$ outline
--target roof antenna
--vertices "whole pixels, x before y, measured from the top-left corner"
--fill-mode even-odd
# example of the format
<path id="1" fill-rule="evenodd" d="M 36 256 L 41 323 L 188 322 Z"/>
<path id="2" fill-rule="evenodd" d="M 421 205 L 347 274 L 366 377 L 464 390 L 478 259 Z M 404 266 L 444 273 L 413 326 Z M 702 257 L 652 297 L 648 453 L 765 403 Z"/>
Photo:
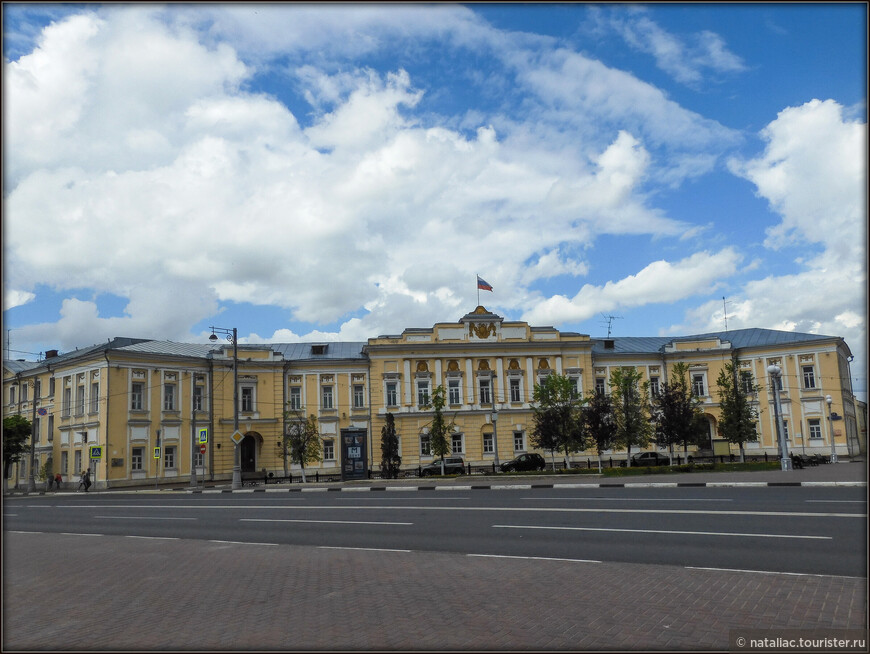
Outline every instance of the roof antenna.
<path id="1" fill-rule="evenodd" d="M 724 320 L 725 328 L 726 333 L 728 331 L 727 318 L 727 304 L 731 303 L 729 302 L 731 301 L 727 302 L 725 296 L 722 297 L 723 303 Z"/>
<path id="2" fill-rule="evenodd" d="M 607 338 L 609 339 L 611 335 L 612 324 L 615 319 L 622 319 L 621 316 L 610 315 L 606 315 L 602 314 L 606 321 L 607 327 Z"/>

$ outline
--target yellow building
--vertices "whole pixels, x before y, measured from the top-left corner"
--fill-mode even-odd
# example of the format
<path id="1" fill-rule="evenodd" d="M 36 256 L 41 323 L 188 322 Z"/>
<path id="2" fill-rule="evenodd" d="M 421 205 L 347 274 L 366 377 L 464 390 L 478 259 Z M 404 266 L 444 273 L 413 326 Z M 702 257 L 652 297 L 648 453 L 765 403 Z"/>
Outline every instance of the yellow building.
<path id="1" fill-rule="evenodd" d="M 90 467 L 97 487 L 188 482 L 194 469 L 199 480 L 229 481 L 237 464 L 243 476 L 300 474 L 282 455 L 282 437 L 292 420 L 315 415 L 322 442 L 322 460 L 310 467 L 319 474 L 368 475 L 379 470 L 381 430 L 388 412 L 395 416 L 403 468 L 412 470 L 433 460 L 428 434 L 433 414 L 429 402 L 435 387 L 446 389 L 446 417 L 455 425 L 451 451 L 472 466 L 490 466 L 531 450 L 532 400 L 535 384 L 551 372 L 571 377 L 584 397 L 597 389 L 608 393 L 610 373 L 617 367 L 636 367 L 653 392 L 669 377 L 676 362 L 687 363 L 692 386 L 710 426 L 710 447 L 716 454 L 729 454 L 733 447 L 717 438 L 719 412 L 716 380 L 724 365 L 736 356 L 745 381 L 761 389 L 752 396 L 758 416 L 758 440 L 747 444 L 747 454 L 777 454 L 770 365 L 778 365 L 782 372 L 781 407 L 790 451 L 831 454 L 831 433 L 839 456 L 858 455 L 865 421 L 850 387 L 850 350 L 841 337 L 752 329 L 679 337 L 591 338 L 587 335 L 510 321 L 479 307 L 458 320 L 356 342 L 238 345 L 235 360 L 233 344 L 189 344 L 126 338 L 67 353 L 48 352 L 41 362 L 4 361 L 3 415 L 20 414 L 34 422 L 33 471 L 61 472 L 65 483 L 76 482 L 82 469 Z M 13 468 L 7 486 L 23 486 L 30 478 L 30 455 Z M 573 460 L 586 463 L 593 452 L 574 453 Z M 234 360 L 238 385 L 234 394 Z M 238 430 L 239 446 L 231 439 Z"/>

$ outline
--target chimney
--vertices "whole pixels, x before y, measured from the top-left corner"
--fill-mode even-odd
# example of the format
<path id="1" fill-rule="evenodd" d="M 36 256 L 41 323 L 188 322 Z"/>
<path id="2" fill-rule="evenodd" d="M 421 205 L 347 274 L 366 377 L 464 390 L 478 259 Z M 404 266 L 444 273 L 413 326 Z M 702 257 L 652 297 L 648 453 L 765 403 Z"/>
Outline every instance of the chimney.
<path id="1" fill-rule="evenodd" d="M 606 340 L 605 339 L 604 344 L 605 349 L 614 349 L 614 340 Z"/>
<path id="2" fill-rule="evenodd" d="M 54 358 L 58 356 L 58 350 L 54 349 L 56 350 L 49 350 L 45 352 L 45 359 Z"/>

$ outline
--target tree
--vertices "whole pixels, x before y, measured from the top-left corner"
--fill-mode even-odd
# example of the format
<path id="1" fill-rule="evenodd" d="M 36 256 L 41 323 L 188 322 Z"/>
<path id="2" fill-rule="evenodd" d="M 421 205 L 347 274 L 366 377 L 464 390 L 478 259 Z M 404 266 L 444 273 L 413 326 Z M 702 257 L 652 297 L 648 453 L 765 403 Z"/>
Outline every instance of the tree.
<path id="1" fill-rule="evenodd" d="M 293 412 L 285 441 L 286 445 L 289 449 L 289 455 L 292 462 L 300 464 L 303 482 L 306 482 L 305 466 L 316 461 L 320 461 L 322 457 L 321 452 L 322 446 L 316 416 L 312 415 L 305 419 L 300 412 Z"/>
<path id="2" fill-rule="evenodd" d="M 612 390 L 613 413 L 616 426 L 615 443 L 625 448 L 627 452 L 627 466 L 631 466 L 631 447 L 636 446 L 643 449 L 650 441 L 653 433 L 653 426 L 649 419 L 650 411 L 647 399 L 648 389 L 648 383 L 640 384 L 641 374 L 633 367 L 623 367 L 612 370 L 609 384 Z"/>
<path id="3" fill-rule="evenodd" d="M 434 416 L 429 430 L 431 450 L 435 457 L 440 457 L 441 463 L 441 474 L 445 475 L 445 469 L 444 456 L 451 452 L 451 444 L 449 436 L 452 432 L 453 427 L 453 423 L 446 420 L 443 415 L 443 410 L 446 403 L 446 391 L 443 385 L 439 385 L 433 392 L 432 399 L 430 406 L 434 409 Z"/>
<path id="4" fill-rule="evenodd" d="M 673 367 L 670 380 L 665 381 L 658 396 L 653 401 L 653 418 L 655 425 L 655 438 L 657 445 L 668 448 L 670 460 L 673 464 L 673 445 L 682 444 L 687 455 L 688 444 L 700 444 L 700 439 L 705 432 L 701 430 L 704 423 L 699 400 L 693 393 L 688 380 L 688 366 L 683 362 L 678 362 Z"/>
<path id="5" fill-rule="evenodd" d="M 555 471 L 554 451 L 563 451 L 565 455 L 566 468 L 570 468 L 569 454 L 573 450 L 582 450 L 586 448 L 586 434 L 581 412 L 583 400 L 577 396 L 575 382 L 568 377 L 556 374 L 549 374 L 541 385 L 536 384 L 534 389 L 533 428 L 530 441 L 536 447 L 550 451 Z"/>
<path id="6" fill-rule="evenodd" d="M 616 424 L 614 418 L 611 398 L 602 392 L 594 392 L 589 397 L 582 411 L 586 432 L 596 448 L 598 456 L 599 472 L 602 468 L 601 457 L 603 451 L 612 448 L 615 443 L 616 435 Z"/>
<path id="7" fill-rule="evenodd" d="M 21 460 L 22 456 L 29 451 L 28 440 L 32 432 L 31 422 L 21 415 L 11 415 L 3 419 L 3 451 L 4 473 L 4 490 L 6 486 L 5 482 L 9 477 L 9 472 L 11 465 Z"/>
<path id="8" fill-rule="evenodd" d="M 759 387 L 752 383 L 751 377 L 741 379 L 739 372 L 739 365 L 736 355 L 732 355 L 732 361 L 725 364 L 717 379 L 717 385 L 720 398 L 720 418 L 718 426 L 719 435 L 732 443 L 738 444 L 740 452 L 740 461 L 745 462 L 744 443 L 757 438 L 756 426 L 757 414 L 749 399 L 749 393 L 757 392 Z"/>
<path id="9" fill-rule="evenodd" d="M 382 458 L 380 466 L 382 478 L 394 479 L 398 477 L 401 464 L 401 458 L 399 455 L 399 439 L 395 427 L 395 420 L 392 413 L 387 413 L 385 419 L 385 424 L 381 432 L 381 442 Z"/>

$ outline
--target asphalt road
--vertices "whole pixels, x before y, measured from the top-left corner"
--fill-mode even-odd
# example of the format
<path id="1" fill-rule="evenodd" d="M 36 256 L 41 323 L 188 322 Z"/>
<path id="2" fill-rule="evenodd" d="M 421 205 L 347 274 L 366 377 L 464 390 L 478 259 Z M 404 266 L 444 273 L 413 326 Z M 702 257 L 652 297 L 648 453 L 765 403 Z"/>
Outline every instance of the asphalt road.
<path id="1" fill-rule="evenodd" d="M 832 487 L 733 488 L 601 489 L 559 488 L 370 492 L 360 493 L 96 495 L 50 495 L 6 501 L 3 523 L 6 531 L 158 538 L 394 551 L 439 552 L 478 556 L 531 557 L 595 562 L 651 564 L 718 569 L 866 577 L 866 488 Z"/>

